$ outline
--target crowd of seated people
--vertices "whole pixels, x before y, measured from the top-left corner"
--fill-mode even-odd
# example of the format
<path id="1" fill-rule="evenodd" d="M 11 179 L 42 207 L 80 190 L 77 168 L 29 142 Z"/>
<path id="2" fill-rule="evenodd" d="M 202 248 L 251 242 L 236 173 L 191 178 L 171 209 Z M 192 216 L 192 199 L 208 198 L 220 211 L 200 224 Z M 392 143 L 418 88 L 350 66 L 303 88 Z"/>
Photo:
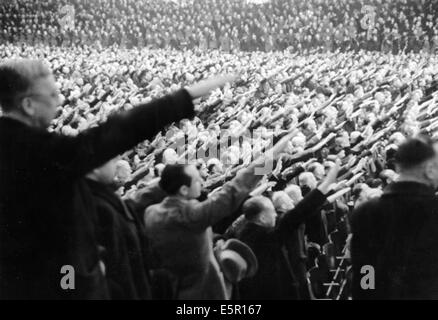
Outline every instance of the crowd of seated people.
<path id="1" fill-rule="evenodd" d="M 129 48 L 136 47 L 191 49 L 219 49 L 226 52 L 245 51 L 271 51 L 287 49 L 300 52 L 317 48 L 324 51 L 333 51 L 338 48 L 356 50 L 363 49 L 389 52 L 416 51 L 435 52 L 438 46 L 437 5 L 433 0 L 416 1 L 412 0 L 389 1 L 373 0 L 344 0 L 335 2 L 328 0 L 297 1 L 274 0 L 258 4 L 240 0 L 143 1 L 131 0 L 122 1 L 108 0 L 87 1 L 83 0 L 41 1 L 3 1 L 0 5 L 0 42 L 4 42 L 61 45 L 66 46 L 85 44 L 105 47 L 113 45 Z M 73 6 L 74 11 L 62 9 L 65 5 Z"/>

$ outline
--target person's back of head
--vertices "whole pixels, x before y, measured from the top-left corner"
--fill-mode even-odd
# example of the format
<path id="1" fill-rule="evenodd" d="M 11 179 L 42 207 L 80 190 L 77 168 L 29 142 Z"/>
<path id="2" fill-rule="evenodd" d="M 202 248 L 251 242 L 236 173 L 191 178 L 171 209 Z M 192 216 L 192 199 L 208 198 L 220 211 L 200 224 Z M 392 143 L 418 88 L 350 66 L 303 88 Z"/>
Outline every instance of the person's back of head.
<path id="1" fill-rule="evenodd" d="M 379 176 L 382 180 L 384 183 L 384 185 L 387 185 L 397 180 L 398 175 L 393 170 L 389 169 L 384 169 L 379 175 Z"/>
<path id="2" fill-rule="evenodd" d="M 318 181 L 319 181 L 324 178 L 325 174 L 325 170 L 323 165 L 322 164 L 318 162 L 313 162 L 315 163 L 310 164 L 308 168 L 307 167 L 308 171 L 312 173 Z"/>
<path id="3" fill-rule="evenodd" d="M 304 172 L 299 175 L 298 179 L 300 187 L 301 187 L 302 193 L 305 197 L 309 192 L 317 187 L 317 181 L 313 173 L 309 172 Z"/>
<path id="4" fill-rule="evenodd" d="M 292 142 L 293 147 L 297 148 L 301 147 L 300 148 L 304 149 L 305 147 L 306 142 L 306 138 L 305 137 L 300 135 L 301 136 L 297 136 L 293 138 L 292 138 L 291 142 Z"/>
<path id="5" fill-rule="evenodd" d="M 406 137 L 400 132 L 395 132 L 390 136 L 389 140 L 388 140 L 390 144 L 394 144 L 398 146 L 402 144 L 402 143 L 406 141 Z"/>
<path id="6" fill-rule="evenodd" d="M 249 199 L 244 202 L 242 209 L 243 214 L 248 221 L 252 222 L 265 227 L 271 227 L 275 226 L 276 218 L 276 214 L 274 206 L 270 199 L 266 197 L 262 196 L 257 196 Z"/>
<path id="7" fill-rule="evenodd" d="M 175 150 L 171 148 L 166 148 L 168 149 L 164 150 L 162 158 L 163 158 L 163 163 L 166 164 L 172 165 L 178 162 L 178 156 Z"/>
<path id="8" fill-rule="evenodd" d="M 165 167 L 165 164 L 161 163 L 159 163 L 154 166 L 154 170 L 153 170 L 155 177 L 160 177 Z"/>
<path id="9" fill-rule="evenodd" d="M 274 207 L 277 213 L 284 213 L 294 208 L 294 203 L 293 201 L 288 195 L 285 191 L 278 191 L 273 193 L 272 197 L 272 201 L 274 205 Z"/>
<path id="10" fill-rule="evenodd" d="M 350 144 L 355 144 L 361 136 L 361 132 L 357 131 L 354 131 L 350 133 Z"/>
<path id="11" fill-rule="evenodd" d="M 0 105 L 4 115 L 11 117 L 32 126 L 42 128 L 47 128 L 56 115 L 56 109 L 61 102 L 58 89 L 51 71 L 41 60 L 17 59 L 14 60 L 7 60 L 0 65 Z"/>
<path id="12" fill-rule="evenodd" d="M 399 180 L 403 181 L 410 180 L 420 182 L 436 187 L 438 186 L 438 146 L 437 141 L 431 139 L 425 136 L 417 136 L 408 139 L 400 145 L 395 155 L 395 162 L 400 175 Z"/>
<path id="13" fill-rule="evenodd" d="M 372 178 L 372 177 L 368 179 L 364 182 L 371 188 L 378 188 L 383 186 L 383 182 L 381 178 Z"/>
<path id="14" fill-rule="evenodd" d="M 117 182 L 121 185 L 123 185 L 127 182 L 128 182 L 131 177 L 132 171 L 131 167 L 128 161 L 121 159 L 116 162 L 116 171 L 115 178 Z"/>
<path id="15" fill-rule="evenodd" d="M 285 191 L 287 194 L 292 200 L 294 204 L 295 207 L 299 201 L 300 202 L 303 198 L 302 192 L 300 187 L 299 186 L 294 184 L 291 184 L 286 187 Z"/>
<path id="16" fill-rule="evenodd" d="M 207 161 L 207 166 L 208 172 L 209 174 L 213 174 L 222 173 L 223 171 L 223 166 L 220 160 L 216 158 L 212 158 Z"/>
<path id="17" fill-rule="evenodd" d="M 110 160 L 98 168 L 95 169 L 91 172 L 87 174 L 87 178 L 105 185 L 116 187 L 117 185 L 116 181 L 115 181 L 117 169 L 117 163 L 120 159 L 117 157 Z"/>

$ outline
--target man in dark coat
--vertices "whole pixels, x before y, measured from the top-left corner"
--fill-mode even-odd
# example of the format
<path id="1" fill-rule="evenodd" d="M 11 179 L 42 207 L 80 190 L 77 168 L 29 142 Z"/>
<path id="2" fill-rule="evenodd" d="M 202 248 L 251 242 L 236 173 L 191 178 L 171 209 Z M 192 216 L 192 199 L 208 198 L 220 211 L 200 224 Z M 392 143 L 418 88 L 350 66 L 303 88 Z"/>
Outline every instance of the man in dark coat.
<path id="1" fill-rule="evenodd" d="M 396 154 L 396 161 L 400 175 L 397 181 L 387 186 L 381 198 L 374 199 L 361 205 L 353 212 L 352 221 L 353 236 L 352 241 L 353 287 L 353 299 L 438 299 L 438 278 L 437 274 L 438 266 L 438 203 L 435 193 L 435 189 L 438 185 L 438 144 L 423 137 L 409 139 L 400 146 Z"/>
<path id="2" fill-rule="evenodd" d="M 276 213 L 272 203 L 268 198 L 261 197 L 250 199 L 244 204 L 244 210 L 245 216 L 249 221 L 240 232 L 239 239 L 247 244 L 254 251 L 259 263 L 259 268 L 257 273 L 254 277 L 243 280 L 238 287 L 241 299 L 292 300 L 300 299 L 299 280 L 294 272 L 293 264 L 286 249 L 288 241 L 297 237 L 299 227 L 308 217 L 319 213 L 319 208 L 324 204 L 330 185 L 336 181 L 336 177 L 339 170 L 339 165 L 335 165 L 325 179 L 317 188 L 313 190 L 291 210 L 286 212 L 276 224 Z"/>
<path id="3" fill-rule="evenodd" d="M 151 299 L 151 285 L 148 273 L 149 269 L 147 264 L 149 259 L 147 241 L 144 227 L 134 213 L 122 199 L 115 193 L 116 185 L 114 180 L 116 172 L 118 158 L 115 158 L 87 175 L 87 182 L 94 197 L 97 213 L 97 239 L 100 245 L 104 247 L 105 253 L 103 258 L 106 268 L 106 275 L 111 299 L 124 300 L 131 299 Z"/>
<path id="4" fill-rule="evenodd" d="M 128 201 L 135 211 L 136 216 L 140 219 L 141 223 L 144 224 L 143 218 L 144 212 L 149 206 L 159 203 L 168 195 L 160 188 L 158 181 L 153 183 L 139 190 L 134 194 L 133 199 L 129 199 Z"/>
<path id="5" fill-rule="evenodd" d="M 55 116 L 57 107 L 61 102 L 53 74 L 41 61 L 27 60 L 11 60 L 0 65 L 0 103 L 3 113 L 0 124 L 0 299 L 106 299 L 108 295 L 95 236 L 93 198 L 83 178 L 85 174 L 109 160 L 133 147 L 143 140 L 151 138 L 167 124 L 194 115 L 193 99 L 203 95 L 230 78 L 211 79 L 116 116 L 111 117 L 103 124 L 85 131 L 75 137 L 70 137 L 48 132 L 47 129 Z"/>

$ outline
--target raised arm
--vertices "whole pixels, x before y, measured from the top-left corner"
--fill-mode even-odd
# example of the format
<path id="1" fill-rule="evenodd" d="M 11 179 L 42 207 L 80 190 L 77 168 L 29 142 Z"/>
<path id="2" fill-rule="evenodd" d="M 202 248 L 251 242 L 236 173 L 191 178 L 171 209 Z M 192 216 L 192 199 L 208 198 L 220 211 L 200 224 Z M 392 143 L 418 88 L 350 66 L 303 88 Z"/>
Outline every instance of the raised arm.
<path id="1" fill-rule="evenodd" d="M 262 156 L 257 159 L 246 168 L 240 170 L 232 180 L 224 185 L 220 191 L 216 192 L 210 197 L 206 201 L 200 202 L 193 200 L 186 213 L 189 217 L 190 223 L 193 228 L 200 230 L 204 229 L 209 226 L 213 225 L 220 220 L 236 211 L 241 204 L 248 196 L 263 176 L 259 174 L 257 169 L 264 165 L 268 161 L 278 158 L 281 152 L 283 151 L 291 137 L 296 132 L 293 132 L 280 139 L 274 147 L 269 150 Z"/>
<path id="2" fill-rule="evenodd" d="M 340 169 L 340 163 L 338 160 L 335 166 L 333 166 L 325 178 L 319 186 L 308 194 L 297 204 L 295 208 L 287 212 L 279 222 L 277 226 L 277 232 L 286 235 L 290 234 L 290 231 L 296 228 L 307 219 L 311 216 L 317 213 L 319 208 L 323 205 L 326 200 L 326 196 L 331 189 L 331 185 L 336 182 L 337 175 Z"/>
<path id="3" fill-rule="evenodd" d="M 83 175 L 118 155 L 128 150 L 145 139 L 151 139 L 168 124 L 186 118 L 192 118 L 195 114 L 194 106 L 192 100 L 207 94 L 212 90 L 235 78 L 232 77 L 219 77 L 204 81 L 161 98 L 145 104 L 141 104 L 130 110 L 111 117 L 106 122 L 99 126 L 86 130 L 75 137 L 69 137 L 58 135 L 48 135 L 48 143 L 43 146 L 42 150 L 35 150 L 36 160 L 40 159 L 42 164 L 53 163 L 55 167 L 46 169 L 57 171 L 67 178 L 75 178 Z"/>

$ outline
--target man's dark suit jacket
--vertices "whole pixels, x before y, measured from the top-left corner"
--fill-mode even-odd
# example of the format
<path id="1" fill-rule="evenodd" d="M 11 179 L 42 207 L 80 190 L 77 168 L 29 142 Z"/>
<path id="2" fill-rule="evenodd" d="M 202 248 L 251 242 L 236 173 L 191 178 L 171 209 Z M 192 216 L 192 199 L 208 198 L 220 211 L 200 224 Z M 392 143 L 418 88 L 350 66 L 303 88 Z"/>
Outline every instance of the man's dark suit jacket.
<path id="1" fill-rule="evenodd" d="M 103 124 L 85 131 L 75 137 L 68 137 L 34 128 L 12 119 L 4 117 L 0 119 L 0 299 L 99 299 L 108 297 L 105 281 L 99 263 L 98 251 L 95 235 L 95 210 L 90 192 L 83 178 L 85 174 L 146 139 L 153 138 L 166 124 L 194 116 L 193 104 L 187 91 L 181 90 L 176 93 L 137 107 L 127 112 L 111 117 Z M 61 285 L 61 268 L 65 265 L 71 265 L 75 271 L 74 290 L 62 290 Z"/>
<path id="2" fill-rule="evenodd" d="M 257 258 L 259 267 L 255 276 L 241 281 L 239 287 L 240 299 L 293 300 L 300 299 L 299 284 L 287 251 L 288 241 L 297 239 L 300 225 L 310 216 L 319 213 L 319 209 L 327 199 L 317 188 L 308 194 L 295 208 L 284 214 L 277 224 L 275 228 L 269 228 L 261 226 L 251 222 L 244 226 L 238 238 L 250 246 Z"/>
<path id="3" fill-rule="evenodd" d="M 353 299 L 438 299 L 438 202 L 433 189 L 424 184 L 413 182 L 395 182 L 386 188 L 381 198 L 374 199 L 361 205 L 353 212 L 352 221 L 353 234 L 352 243 L 353 285 Z M 362 270 L 364 266 L 372 266 L 374 273 L 367 267 Z M 363 289 L 373 285 L 374 289 Z"/>
<path id="4" fill-rule="evenodd" d="M 127 300 L 148 299 L 152 299 L 151 284 L 149 273 L 149 269 L 147 264 L 150 257 L 147 250 L 147 240 L 145 230 L 143 226 L 135 215 L 132 209 L 117 195 L 113 187 L 91 180 L 87 179 L 87 182 L 93 194 L 96 206 L 97 214 L 97 237 L 98 243 L 104 247 L 104 252 L 105 272 L 108 283 L 109 291 L 111 299 L 120 300 Z"/>

